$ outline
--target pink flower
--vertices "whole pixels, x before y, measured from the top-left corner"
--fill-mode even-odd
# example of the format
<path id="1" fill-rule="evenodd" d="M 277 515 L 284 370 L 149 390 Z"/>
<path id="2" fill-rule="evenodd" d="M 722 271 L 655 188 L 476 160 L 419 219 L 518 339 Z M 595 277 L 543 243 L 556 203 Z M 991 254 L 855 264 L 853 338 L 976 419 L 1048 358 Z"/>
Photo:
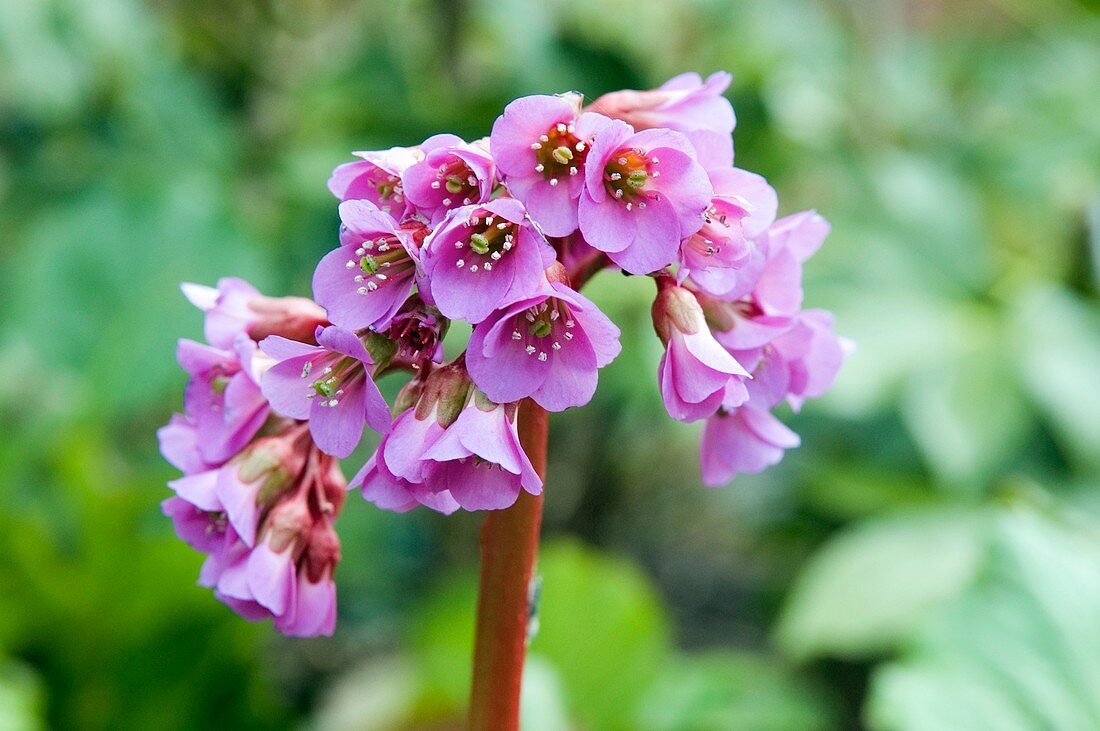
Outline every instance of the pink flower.
<path id="1" fill-rule="evenodd" d="M 666 347 L 658 368 L 661 394 L 670 417 L 683 421 L 694 421 L 713 415 L 725 401 L 729 405 L 738 404 L 747 399 L 748 394 L 741 379 L 750 377 L 748 371 L 715 340 L 708 327 L 701 307 L 693 294 L 685 288 L 667 284 L 658 284 L 661 288 L 653 306 L 654 329 Z"/>
<path id="2" fill-rule="evenodd" d="M 342 222 L 340 236 L 341 246 L 323 257 L 314 272 L 313 287 L 315 299 L 327 310 L 329 319 L 336 325 L 349 330 L 386 328 L 411 293 L 417 272 L 418 254 L 414 233 L 410 229 L 399 227 L 392 217 L 366 201 L 354 200 L 341 203 L 339 209 Z"/>
<path id="3" fill-rule="evenodd" d="M 249 304 L 253 299 L 261 296 L 259 291 L 243 279 L 230 277 L 219 279 L 216 288 L 192 283 L 182 283 L 181 289 L 188 300 L 206 314 L 204 329 L 205 338 L 215 348 L 230 349 L 238 333 L 245 332 L 250 324 L 259 319 L 259 314 L 250 308 Z"/>
<path id="4" fill-rule="evenodd" d="M 309 636 L 332 633 L 335 621 L 335 587 L 332 581 L 332 569 L 339 560 L 339 542 L 331 524 L 342 503 L 346 484 L 332 459 L 318 452 L 304 435 L 305 426 L 293 426 L 279 435 L 262 438 L 223 467 L 189 475 L 169 484 L 177 494 L 163 502 L 163 512 L 171 518 L 179 536 L 198 551 L 209 554 L 200 574 L 200 584 L 213 588 L 217 597 L 251 622 L 272 617 L 278 630 L 292 636 Z"/>
<path id="5" fill-rule="evenodd" d="M 406 215 L 408 204 L 404 194 L 401 176 L 405 169 L 419 161 L 423 155 L 418 149 L 412 148 L 395 147 L 384 151 L 364 151 L 354 152 L 361 160 L 343 164 L 336 168 L 327 184 L 330 190 L 340 201 L 355 200 L 367 200 L 383 211 L 399 219 Z"/>
<path id="6" fill-rule="evenodd" d="M 637 129 L 665 128 L 685 132 L 702 130 L 731 135 L 735 125 L 735 116 L 731 104 L 722 96 L 733 80 L 729 73 L 721 71 L 712 74 L 704 81 L 698 73 L 690 72 L 673 77 L 656 89 L 646 91 L 622 90 L 603 95 L 590 105 L 591 110 L 625 122 Z"/>
<path id="7" fill-rule="evenodd" d="M 423 259 L 425 272 L 436 307 L 447 317 L 478 323 L 504 302 L 528 296 L 537 291 L 545 278 L 543 272 L 554 260 L 554 252 L 528 218 L 522 204 L 514 199 L 502 198 L 480 205 L 457 209 L 426 239 Z"/>
<path id="8" fill-rule="evenodd" d="M 617 264 L 631 274 L 644 274 L 661 269 L 676 260 L 680 242 L 703 227 L 703 213 L 711 206 L 713 189 L 691 143 L 680 133 L 659 129 L 636 132 L 627 123 L 612 121 L 601 129 L 588 155 L 584 191 L 580 198 L 578 217 L 581 233 L 592 246 L 605 252 Z"/>
<path id="9" fill-rule="evenodd" d="M 802 265 L 821 245 L 829 231 L 829 223 L 814 211 L 806 211 L 783 218 L 771 225 L 763 235 L 761 245 L 766 253 L 766 263 L 753 288 L 752 298 L 763 314 L 775 316 L 791 316 L 799 310 L 803 300 L 802 277 Z"/>
<path id="10" fill-rule="evenodd" d="M 733 107 L 723 95 L 733 78 L 726 72 L 714 72 L 704 81 L 698 73 L 688 72 L 670 79 L 657 89 L 644 91 L 624 90 L 603 95 L 590 105 L 588 109 L 628 123 L 637 130 L 664 128 L 681 132 L 691 139 L 699 152 L 700 162 L 708 169 L 732 164 L 733 152 L 731 135 L 736 123 Z"/>
<path id="11" fill-rule="evenodd" d="M 575 231 L 578 225 L 576 203 L 584 184 L 586 160 L 594 138 L 609 120 L 598 114 L 578 114 L 578 99 L 574 96 L 553 96 L 538 95 L 520 98 L 510 103 L 494 124 L 490 140 L 492 155 L 511 195 L 523 202 L 544 233 L 549 236 L 565 236 Z"/>
<path id="12" fill-rule="evenodd" d="M 434 226 L 452 209 L 489 201 L 495 181 L 495 167 L 486 145 L 479 143 L 468 144 L 454 135 L 441 134 L 431 137 L 421 145 L 424 159 L 406 168 L 402 175 L 404 193 L 409 203 Z"/>
<path id="13" fill-rule="evenodd" d="M 783 332 L 761 347 L 731 353 L 743 363 L 751 364 L 754 380 L 748 385 L 750 394 L 749 404 L 764 409 L 769 409 L 785 399 L 797 413 L 806 400 L 824 395 L 832 385 L 845 359 L 855 349 L 850 340 L 835 335 L 833 314 L 823 310 L 807 310 L 798 314 Z"/>
<path id="14" fill-rule="evenodd" d="M 539 495 L 543 484 L 520 445 L 516 428 L 517 404 L 493 404 L 483 393 L 472 387 L 463 367 L 460 363 L 438 369 L 427 377 L 416 403 L 397 417 L 390 432 L 384 436 L 374 456 L 350 483 L 361 488 L 364 497 L 382 508 L 403 511 L 422 504 L 447 514 L 460 507 L 467 510 L 498 509 L 512 506 L 522 489 Z"/>
<path id="15" fill-rule="evenodd" d="M 741 296 L 752 289 L 765 266 L 765 255 L 753 241 L 774 221 L 777 205 L 776 193 L 761 176 L 735 168 L 725 168 L 709 173 L 715 191 L 710 207 L 705 214 L 703 227 L 682 242 L 680 252 L 680 269 L 676 276 L 681 283 L 688 277 L 704 291 L 717 296 Z"/>
<path id="16" fill-rule="evenodd" d="M 276 412 L 295 419 L 309 420 L 309 428 L 320 450 L 337 457 L 348 457 L 359 443 L 365 424 L 383 434 L 390 426 L 389 409 L 372 378 L 371 369 L 374 363 L 360 339 L 350 332 L 333 325 L 317 332 L 318 347 L 273 335 L 264 340 L 261 347 L 266 354 L 278 361 L 262 376 L 262 390 Z"/>
<path id="17" fill-rule="evenodd" d="M 511 303 L 495 312 L 475 327 L 468 344 L 466 363 L 474 383 L 494 402 L 509 403 L 529 396 L 544 408 L 554 412 L 585 404 L 591 399 L 597 384 L 597 371 L 612 361 L 620 352 L 619 329 L 590 301 L 560 282 L 553 282 L 540 293 Z"/>
<path id="18" fill-rule="evenodd" d="M 786 450 L 800 445 L 800 438 L 767 410 L 761 410 L 748 406 L 742 406 L 731 411 L 722 410 L 707 420 L 703 432 L 700 455 L 703 483 L 713 487 L 728 483 L 737 473 L 757 473 L 779 462 Z"/>

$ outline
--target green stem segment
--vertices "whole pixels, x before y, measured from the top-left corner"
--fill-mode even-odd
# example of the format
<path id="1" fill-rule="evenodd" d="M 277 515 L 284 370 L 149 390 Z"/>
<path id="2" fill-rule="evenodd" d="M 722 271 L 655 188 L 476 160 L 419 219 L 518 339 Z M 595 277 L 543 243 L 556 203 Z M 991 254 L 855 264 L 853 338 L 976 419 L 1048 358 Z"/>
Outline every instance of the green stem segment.
<path id="1" fill-rule="evenodd" d="M 481 565 L 469 726 L 472 731 L 515 731 L 519 730 L 520 692 L 530 616 L 530 590 L 538 550 L 543 498 L 521 491 L 517 502 L 508 509 L 489 512 L 482 527 L 480 539 Z M 548 413 L 530 399 L 524 399 L 518 411 L 518 430 L 521 443 L 534 468 L 545 482 L 548 431 Z"/>

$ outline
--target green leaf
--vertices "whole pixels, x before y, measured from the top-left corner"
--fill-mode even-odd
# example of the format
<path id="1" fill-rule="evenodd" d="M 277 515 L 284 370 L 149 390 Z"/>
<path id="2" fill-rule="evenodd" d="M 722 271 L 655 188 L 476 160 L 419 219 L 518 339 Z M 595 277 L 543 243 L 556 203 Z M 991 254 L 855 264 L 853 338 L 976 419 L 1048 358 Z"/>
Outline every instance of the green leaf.
<path id="1" fill-rule="evenodd" d="M 982 575 L 968 591 L 944 607 L 912 643 L 901 660 L 882 667 L 873 678 L 866 714 L 870 727 L 884 731 L 1028 731 L 1035 729 L 1075 730 L 1100 728 L 1100 549 L 1100 537 L 1092 530 L 1019 509 L 1005 512 L 997 519 Z"/>
<path id="2" fill-rule="evenodd" d="M 811 561 L 797 581 L 786 604 L 777 628 L 777 641 L 785 651 L 798 660 L 826 654 L 847 658 L 863 657 L 890 649 L 912 632 L 939 603 L 957 593 L 972 576 L 980 556 L 980 517 L 970 514 L 950 512 L 918 512 L 870 521 L 848 530 L 829 542 Z"/>
<path id="3" fill-rule="evenodd" d="M 836 728 L 831 706 L 815 692 L 772 659 L 753 653 L 711 652 L 683 656 L 668 664 L 640 707 L 636 728 L 652 731 L 724 731 L 730 729 L 750 729 L 754 731 L 813 731 Z"/>

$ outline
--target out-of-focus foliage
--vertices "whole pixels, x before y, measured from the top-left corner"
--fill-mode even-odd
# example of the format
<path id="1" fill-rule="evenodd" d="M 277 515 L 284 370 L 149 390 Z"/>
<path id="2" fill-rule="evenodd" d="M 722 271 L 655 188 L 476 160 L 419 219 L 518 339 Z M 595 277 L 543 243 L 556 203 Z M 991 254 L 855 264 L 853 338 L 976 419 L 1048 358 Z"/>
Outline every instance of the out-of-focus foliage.
<path id="1" fill-rule="evenodd" d="M 310 2 L 0 0 L 0 367 L 0 550 L 0 728 L 393 728 L 458 728 L 467 682 L 477 516 L 388 515 L 352 497 L 342 517 L 341 624 L 334 640 L 287 641 L 239 620 L 194 584 L 200 559 L 175 539 L 157 509 L 172 471 L 157 457 L 153 432 L 178 402 L 182 379 L 172 360 L 175 338 L 199 334 L 199 317 L 176 292 L 177 282 L 240 274 L 271 293 L 306 293 L 314 261 L 333 244 L 337 218 L 324 178 L 352 150 L 414 143 L 439 130 L 480 137 L 507 101 L 519 94 L 649 87 L 682 70 L 732 70 L 738 163 L 773 180 L 785 213 L 813 205 L 833 222 L 833 234 L 807 270 L 808 305 L 835 309 L 840 331 L 859 343 L 833 394 L 788 419 L 804 441 L 778 468 L 712 492 L 699 487 L 694 458 L 697 430 L 666 419 L 652 378 L 660 348 L 648 325 L 649 283 L 601 274 L 590 293 L 624 329 L 624 355 L 601 374 L 601 390 L 590 408 L 554 416 L 540 622 L 525 686 L 528 729 L 1065 729 L 1100 727 L 1100 547 L 1100 18 L 1087 0 L 657 1 L 417 0 Z"/>

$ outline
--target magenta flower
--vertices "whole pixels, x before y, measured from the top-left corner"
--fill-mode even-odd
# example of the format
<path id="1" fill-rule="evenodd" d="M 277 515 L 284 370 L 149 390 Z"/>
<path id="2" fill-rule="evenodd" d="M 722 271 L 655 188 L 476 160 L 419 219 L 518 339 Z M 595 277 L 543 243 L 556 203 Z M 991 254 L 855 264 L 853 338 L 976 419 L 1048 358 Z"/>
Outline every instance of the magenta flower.
<path id="1" fill-rule="evenodd" d="M 799 437 L 767 410 L 761 410 L 748 406 L 742 406 L 731 411 L 722 410 L 707 420 L 703 432 L 700 455 L 703 483 L 715 487 L 728 483 L 737 473 L 758 473 L 780 461 L 786 449 L 797 447 L 800 443 Z"/>
<path id="2" fill-rule="evenodd" d="M 466 511 L 509 508 L 517 499 L 521 489 L 536 495 L 542 493 L 542 482 L 521 446 L 516 428 L 517 404 L 493 404 L 481 391 L 474 390 L 458 417 L 421 456 L 429 464 L 425 482 L 433 491 L 446 491 Z"/>
<path id="3" fill-rule="evenodd" d="M 329 190 L 341 201 L 356 200 L 365 200 L 398 219 L 404 218 L 408 209 L 408 203 L 404 194 L 401 176 L 404 171 L 422 158 L 421 152 L 414 148 L 395 147 L 385 151 L 364 151 L 354 152 L 361 160 L 343 164 L 335 168 L 328 183 Z"/>
<path id="4" fill-rule="evenodd" d="M 517 404 L 497 405 L 472 386 L 461 362 L 436 370 L 426 378 L 414 405 L 401 413 L 394 422 L 391 431 L 384 436 L 375 454 L 353 479 L 351 486 L 360 488 L 364 497 L 385 509 L 404 511 L 421 504 L 448 514 L 459 507 L 468 510 L 499 509 L 512 505 L 522 489 L 539 495 L 543 484 L 520 445 L 516 428 Z"/>
<path id="5" fill-rule="evenodd" d="M 668 414 L 679 421 L 694 421 L 713 415 L 723 403 L 733 404 L 742 402 L 749 397 L 741 378 L 749 378 L 749 372 L 715 340 L 708 327 L 700 304 L 689 290 L 673 285 L 660 285 L 661 289 L 653 306 L 653 321 L 655 330 L 666 347 L 658 368 L 660 389 Z"/>
<path id="6" fill-rule="evenodd" d="M 486 145 L 479 143 L 468 144 L 454 135 L 442 134 L 429 138 L 420 146 L 425 158 L 405 169 L 402 175 L 404 193 L 409 203 L 433 226 L 438 224 L 450 210 L 463 206 L 488 202 L 495 182 L 495 165 Z"/>
<path id="7" fill-rule="evenodd" d="M 584 191 L 580 198 L 578 213 L 580 230 L 589 244 L 607 253 L 612 260 L 630 274 L 644 274 L 661 269 L 676 260 L 680 242 L 703 227 L 703 213 L 711 206 L 713 189 L 691 143 L 681 133 L 658 129 L 636 132 L 627 124 L 614 120 L 601 129 L 588 155 Z"/>
<path id="8" fill-rule="evenodd" d="M 238 333 L 245 332 L 250 324 L 259 319 L 259 314 L 249 307 L 250 302 L 261 296 L 260 292 L 243 279 L 230 277 L 219 279 L 216 288 L 192 283 L 183 283 L 180 288 L 189 301 L 205 313 L 204 334 L 208 343 L 217 348 L 231 349 Z"/>
<path id="9" fill-rule="evenodd" d="M 500 172 L 504 176 L 510 194 L 523 202 L 544 233 L 549 236 L 565 236 L 576 230 L 578 224 L 576 202 L 583 188 L 586 160 L 594 138 L 609 120 L 598 114 L 579 114 L 576 97 L 535 95 L 521 98 L 510 103 L 494 124 L 490 140 L 492 155 Z"/>
<path id="10" fill-rule="evenodd" d="M 563 284 L 555 282 L 538 294 L 512 303 L 498 310 L 474 328 L 466 353 L 466 365 L 475 384 L 495 403 L 509 403 L 529 396 L 547 410 L 556 411 L 585 404 L 591 399 L 597 384 L 597 371 L 612 361 L 620 353 L 619 330 L 592 302 Z"/>
<path id="11" fill-rule="evenodd" d="M 185 390 L 184 415 L 171 421 L 162 432 L 162 449 L 169 461 L 186 472 L 203 465 L 219 465 L 243 449 L 252 439 L 267 419 L 270 410 L 258 384 L 261 372 L 269 363 L 257 356 L 255 343 L 244 334 L 238 334 L 231 350 L 224 350 L 188 340 L 180 340 L 176 358 L 191 378 Z"/>
<path id="12" fill-rule="evenodd" d="M 374 363 L 360 339 L 350 332 L 334 325 L 317 332 L 318 347 L 272 335 L 260 345 L 266 354 L 278 361 L 264 375 L 261 383 L 263 392 L 276 412 L 295 419 L 309 420 L 309 428 L 320 450 L 337 457 L 348 457 L 359 443 L 365 424 L 382 434 L 390 427 L 389 409 L 372 378 L 371 369 Z"/>
<path id="13" fill-rule="evenodd" d="M 554 252 L 528 218 L 522 204 L 514 199 L 502 198 L 485 204 L 457 209 L 426 239 L 423 258 L 425 271 L 436 307 L 448 318 L 463 319 L 476 324 L 505 302 L 529 296 L 538 290 L 545 279 L 544 270 L 554 262 Z"/>
<path id="14" fill-rule="evenodd" d="M 366 201 L 352 200 L 341 203 L 339 207 L 342 223 L 340 234 L 341 246 L 323 257 L 314 272 L 313 283 L 314 298 L 325 308 L 332 323 L 348 330 L 370 329 L 385 329 L 409 296 L 414 285 L 419 255 L 413 233 L 408 229 L 399 227 L 392 217 Z"/>
<path id="15" fill-rule="evenodd" d="M 303 437 L 305 427 L 294 427 L 280 435 L 262 438 L 223 467 L 189 475 L 169 484 L 177 494 L 161 505 L 182 539 L 194 548 L 208 555 L 200 574 L 200 584 L 215 589 L 215 596 L 250 621 L 273 618 L 277 630 L 296 637 L 332 633 L 335 620 L 335 592 L 331 572 L 339 558 L 339 541 L 332 527 L 332 516 L 339 511 L 346 485 L 333 459 L 318 453 Z"/>

